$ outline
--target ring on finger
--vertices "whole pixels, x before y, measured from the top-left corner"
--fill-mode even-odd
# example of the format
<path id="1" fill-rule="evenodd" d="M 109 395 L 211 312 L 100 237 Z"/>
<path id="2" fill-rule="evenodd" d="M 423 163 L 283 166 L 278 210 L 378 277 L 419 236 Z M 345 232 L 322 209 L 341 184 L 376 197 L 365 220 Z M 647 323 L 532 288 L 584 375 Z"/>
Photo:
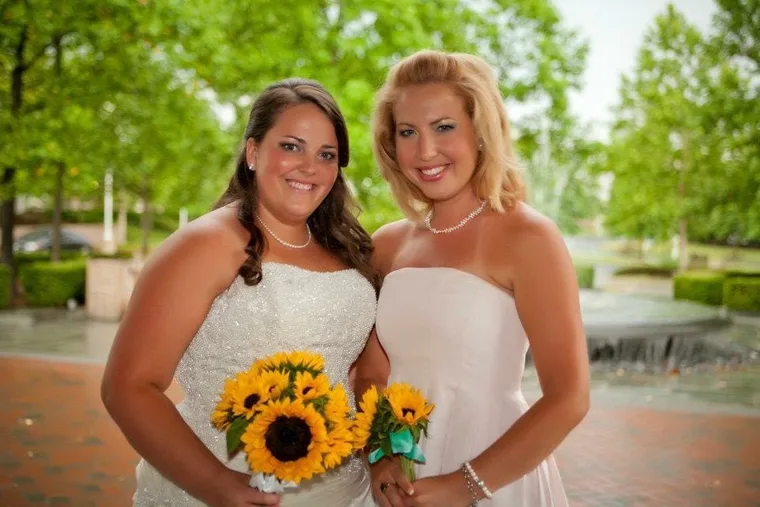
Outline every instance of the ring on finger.
<path id="1" fill-rule="evenodd" d="M 379 488 L 382 493 L 384 493 L 391 484 L 392 483 L 384 482 L 380 484 L 380 488 Z"/>

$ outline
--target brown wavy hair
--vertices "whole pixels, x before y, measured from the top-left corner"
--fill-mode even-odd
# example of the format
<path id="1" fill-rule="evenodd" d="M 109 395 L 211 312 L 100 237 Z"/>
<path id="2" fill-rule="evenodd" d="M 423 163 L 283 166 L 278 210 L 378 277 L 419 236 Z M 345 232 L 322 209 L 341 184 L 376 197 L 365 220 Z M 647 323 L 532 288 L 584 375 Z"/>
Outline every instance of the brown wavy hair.
<path id="1" fill-rule="evenodd" d="M 239 202 L 238 220 L 250 233 L 250 239 L 246 248 L 248 257 L 238 271 L 247 285 L 256 285 L 262 281 L 262 260 L 266 239 L 256 223 L 254 215 L 258 202 L 256 171 L 249 170 L 246 158 L 246 143 L 249 138 L 260 144 L 267 133 L 286 109 L 299 104 L 310 103 L 320 108 L 333 124 L 338 143 L 338 164 L 341 169 L 331 190 L 307 221 L 315 240 L 336 256 L 348 266 L 357 270 L 378 290 L 379 278 L 372 266 L 371 259 L 373 248 L 371 238 L 356 219 L 359 208 L 351 194 L 342 170 L 349 163 L 349 138 L 345 120 L 335 100 L 319 82 L 297 78 L 290 78 L 270 85 L 258 96 L 252 107 L 243 138 L 243 146 L 237 159 L 235 172 L 227 189 L 214 206 L 215 209 L 233 202 Z"/>

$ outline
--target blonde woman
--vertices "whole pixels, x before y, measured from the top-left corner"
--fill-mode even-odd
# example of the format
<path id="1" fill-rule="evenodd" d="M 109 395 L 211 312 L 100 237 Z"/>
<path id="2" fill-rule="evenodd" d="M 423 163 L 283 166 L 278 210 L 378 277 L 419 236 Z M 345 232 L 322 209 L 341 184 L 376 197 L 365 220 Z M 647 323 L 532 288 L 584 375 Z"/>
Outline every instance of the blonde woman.
<path id="1" fill-rule="evenodd" d="M 356 391 L 391 382 L 407 382 L 419 387 L 435 405 L 429 437 L 420 443 L 428 462 L 418 467 L 418 482 L 408 484 L 395 461 L 386 459 L 372 467 L 373 493 L 381 506 L 439 506 L 562 507 L 568 503 L 552 452 L 587 413 L 589 402 L 588 361 L 574 269 L 557 227 L 523 201 L 523 185 L 514 157 L 508 123 L 495 77 L 485 61 L 470 55 L 423 51 L 409 57 L 394 66 L 377 98 L 374 125 L 374 150 L 382 173 L 407 219 L 384 226 L 374 234 L 376 265 L 385 278 L 378 302 L 376 329 L 357 364 Z M 530 407 L 524 398 L 520 386 L 529 346 L 544 395 Z"/>

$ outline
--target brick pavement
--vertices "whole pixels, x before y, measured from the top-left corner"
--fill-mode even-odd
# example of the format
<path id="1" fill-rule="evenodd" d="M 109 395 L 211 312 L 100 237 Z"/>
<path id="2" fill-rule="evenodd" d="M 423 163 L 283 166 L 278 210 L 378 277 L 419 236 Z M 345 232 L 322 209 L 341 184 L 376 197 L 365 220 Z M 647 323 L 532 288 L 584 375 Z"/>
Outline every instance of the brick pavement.
<path id="1" fill-rule="evenodd" d="M 572 507 L 760 507 L 760 417 L 595 405 L 586 419 L 556 453 Z M 103 366 L 43 361 L 17 358 L 0 358 L 0 507 L 55 506 L 129 507 L 134 483 L 133 473 L 137 458 L 101 405 L 98 390 Z"/>

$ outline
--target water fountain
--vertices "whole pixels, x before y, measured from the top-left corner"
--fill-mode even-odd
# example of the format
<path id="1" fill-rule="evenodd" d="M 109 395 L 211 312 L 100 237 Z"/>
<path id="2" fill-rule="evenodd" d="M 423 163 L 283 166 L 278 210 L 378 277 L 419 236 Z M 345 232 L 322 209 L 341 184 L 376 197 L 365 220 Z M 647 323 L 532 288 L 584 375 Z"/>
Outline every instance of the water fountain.
<path id="1" fill-rule="evenodd" d="M 620 295 L 603 293 L 591 290 L 582 290 L 580 295 L 584 326 L 587 335 L 589 352 L 592 361 L 638 363 L 676 367 L 714 360 L 718 358 L 731 358 L 743 352 L 719 339 L 731 325 L 730 320 L 724 317 L 719 309 L 684 301 L 677 301 L 649 296 Z"/>

